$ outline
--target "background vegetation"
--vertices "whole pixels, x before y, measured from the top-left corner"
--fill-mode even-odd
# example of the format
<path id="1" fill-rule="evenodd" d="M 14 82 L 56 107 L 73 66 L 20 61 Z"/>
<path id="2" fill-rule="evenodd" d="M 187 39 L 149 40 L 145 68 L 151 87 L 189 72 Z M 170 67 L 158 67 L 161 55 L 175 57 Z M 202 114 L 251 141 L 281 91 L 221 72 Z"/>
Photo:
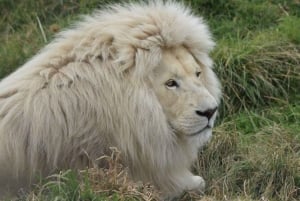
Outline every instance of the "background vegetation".
<path id="1" fill-rule="evenodd" d="M 190 5 L 197 14 L 204 16 L 210 26 L 218 45 L 212 55 L 215 61 L 215 69 L 222 82 L 224 94 L 221 112 L 212 142 L 199 153 L 199 159 L 194 166 L 194 172 L 203 175 L 207 183 L 207 188 L 204 196 L 199 196 L 190 192 L 181 196 L 178 200 L 228 200 L 255 201 L 262 200 L 287 201 L 300 200 L 300 47 L 300 0 L 183 0 L 185 4 Z M 125 1 L 117 0 L 0 0 L 0 77 L 2 78 L 20 66 L 53 38 L 55 34 L 78 19 L 80 14 L 86 14 L 91 13 L 93 9 L 102 7 L 108 3 Z M 91 169 L 83 171 L 80 175 L 67 171 L 53 176 L 35 187 L 33 191 L 28 193 L 20 192 L 19 200 L 70 200 L 156 200 L 158 193 L 151 185 L 134 183 L 127 179 L 126 171 L 117 162 L 119 153 L 115 152 L 113 156 L 102 159 L 109 161 L 111 165 L 107 170 Z"/>

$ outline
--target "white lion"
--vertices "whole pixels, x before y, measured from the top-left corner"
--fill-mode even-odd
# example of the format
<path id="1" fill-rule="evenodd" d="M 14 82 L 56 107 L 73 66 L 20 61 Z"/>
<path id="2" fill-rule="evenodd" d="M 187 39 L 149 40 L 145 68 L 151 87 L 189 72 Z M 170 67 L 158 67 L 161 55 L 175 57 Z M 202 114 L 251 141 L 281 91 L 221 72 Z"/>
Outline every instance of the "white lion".
<path id="1" fill-rule="evenodd" d="M 193 15 L 190 10 L 178 3 L 156 1 L 151 3 L 146 3 L 112 6 L 87 17 L 74 28 L 64 31 L 51 43 L 32 59 L 13 73 L 0 82 L 0 188 L 2 192 L 26 186 L 33 182 L 37 175 L 45 176 L 63 169 L 75 169 L 84 168 L 96 162 L 98 157 L 109 153 L 110 147 L 117 147 L 122 153 L 124 164 L 128 166 L 133 179 L 152 182 L 169 197 L 186 190 L 203 190 L 205 184 L 202 177 L 193 175 L 189 169 L 192 162 L 197 158 L 197 150 L 210 139 L 221 92 L 219 82 L 212 70 L 212 62 L 208 54 L 214 45 L 207 27 L 201 18 Z"/>

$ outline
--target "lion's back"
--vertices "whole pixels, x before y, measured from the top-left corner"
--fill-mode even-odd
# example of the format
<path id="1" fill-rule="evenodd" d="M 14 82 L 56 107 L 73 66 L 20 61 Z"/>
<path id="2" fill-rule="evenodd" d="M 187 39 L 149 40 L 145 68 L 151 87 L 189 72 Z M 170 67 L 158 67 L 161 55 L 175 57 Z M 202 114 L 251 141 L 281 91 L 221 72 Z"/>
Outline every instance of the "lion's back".
<path id="1" fill-rule="evenodd" d="M 22 77 L 23 69 L 9 76 L 0 83 L 0 189 L 4 189 L 4 186 L 14 187 L 25 186 L 39 174 L 46 175 L 55 172 L 56 169 L 83 168 L 89 166 L 93 160 L 102 155 L 111 143 L 108 134 L 105 112 L 101 113 L 97 112 L 103 108 L 107 108 L 106 104 L 109 102 L 108 90 L 104 89 L 106 84 L 102 82 L 103 90 L 99 90 L 99 86 L 95 88 L 101 81 L 94 79 L 95 73 L 93 68 L 81 63 L 73 64 L 56 72 L 49 72 L 48 68 L 40 69 L 38 73 L 28 73 L 31 69 L 27 69 L 26 76 Z"/>

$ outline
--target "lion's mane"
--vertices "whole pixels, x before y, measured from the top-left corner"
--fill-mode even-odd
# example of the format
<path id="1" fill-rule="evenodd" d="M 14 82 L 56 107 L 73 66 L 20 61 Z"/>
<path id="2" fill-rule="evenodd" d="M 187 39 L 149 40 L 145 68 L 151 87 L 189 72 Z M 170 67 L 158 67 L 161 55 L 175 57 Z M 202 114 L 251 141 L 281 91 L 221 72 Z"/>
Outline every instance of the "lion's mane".
<path id="1" fill-rule="evenodd" d="M 134 178 L 154 182 L 160 189 L 171 192 L 181 188 L 178 183 L 169 178 L 170 173 L 183 168 L 188 168 L 196 157 L 198 147 L 194 147 L 176 137 L 172 130 L 169 126 L 160 104 L 154 93 L 147 85 L 148 75 L 160 62 L 162 49 L 182 45 L 206 65 L 211 66 L 211 61 L 204 55 L 211 50 L 214 44 L 211 38 L 207 27 L 202 19 L 191 14 L 190 10 L 178 3 L 170 2 L 164 3 L 157 1 L 153 3 L 110 6 L 87 17 L 73 27 L 60 33 L 53 42 L 48 45 L 34 57 L 16 71 L 1 81 L 0 86 L 0 189 L 13 186 L 20 187 L 30 183 L 37 174 L 48 175 L 58 170 L 70 168 L 83 168 L 95 162 L 98 157 L 108 153 L 110 147 L 116 147 L 123 153 L 123 161 L 129 168 Z"/>

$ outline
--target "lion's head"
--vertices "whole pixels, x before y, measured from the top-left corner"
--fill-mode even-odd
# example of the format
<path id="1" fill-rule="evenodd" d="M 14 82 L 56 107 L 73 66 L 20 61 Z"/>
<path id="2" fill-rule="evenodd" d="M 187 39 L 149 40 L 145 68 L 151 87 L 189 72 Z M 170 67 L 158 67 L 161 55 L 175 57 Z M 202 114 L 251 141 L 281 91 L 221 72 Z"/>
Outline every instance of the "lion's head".
<path id="1" fill-rule="evenodd" d="M 155 68 L 151 75 L 152 79 L 151 85 L 163 109 L 169 124 L 177 134 L 187 136 L 195 136 L 205 132 L 211 132 L 216 116 L 219 100 L 219 84 L 210 67 L 205 65 L 199 60 L 184 46 L 179 46 L 163 50 L 162 59 L 157 68 Z"/>

